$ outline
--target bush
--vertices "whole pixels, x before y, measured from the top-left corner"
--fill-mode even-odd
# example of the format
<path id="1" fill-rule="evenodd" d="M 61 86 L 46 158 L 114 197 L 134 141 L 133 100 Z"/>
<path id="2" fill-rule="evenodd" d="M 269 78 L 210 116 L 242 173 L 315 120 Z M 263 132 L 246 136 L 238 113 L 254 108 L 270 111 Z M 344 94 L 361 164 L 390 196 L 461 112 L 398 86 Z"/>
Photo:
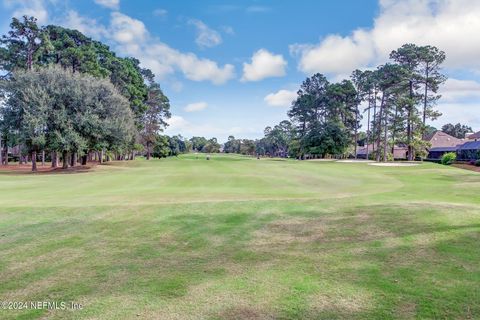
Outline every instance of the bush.
<path id="1" fill-rule="evenodd" d="M 480 159 L 479 159 L 475 161 L 475 166 L 476 166 L 480 167 Z"/>
<path id="2" fill-rule="evenodd" d="M 451 165 L 456 159 L 456 153 L 452 152 L 449 152 L 444 154 L 441 159 L 441 163 L 444 165 Z"/>

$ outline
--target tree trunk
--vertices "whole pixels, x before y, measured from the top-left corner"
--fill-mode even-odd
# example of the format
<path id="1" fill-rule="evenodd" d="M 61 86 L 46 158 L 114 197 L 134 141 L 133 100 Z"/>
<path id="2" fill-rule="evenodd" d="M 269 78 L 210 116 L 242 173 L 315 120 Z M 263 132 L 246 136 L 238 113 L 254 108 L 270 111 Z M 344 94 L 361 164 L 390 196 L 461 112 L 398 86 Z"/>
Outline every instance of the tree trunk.
<path id="1" fill-rule="evenodd" d="M 57 168 L 58 166 L 58 161 L 57 152 L 55 151 L 54 150 L 51 154 L 51 167 L 53 168 Z"/>
<path id="2" fill-rule="evenodd" d="M 354 149 L 355 155 L 355 159 L 357 159 L 357 153 L 358 135 L 358 112 L 359 114 L 358 108 L 358 104 L 356 108 L 355 121 L 355 140 L 355 144 Z"/>
<path id="3" fill-rule="evenodd" d="M 376 141 L 376 136 L 375 136 L 377 132 L 376 130 L 377 112 L 377 104 L 376 106 L 377 98 L 377 89 L 375 89 L 374 92 L 374 102 L 373 106 L 374 110 L 373 119 L 373 129 L 372 127 L 373 134 L 372 141 L 373 139 L 372 147 L 372 151 L 375 157 L 375 153 L 376 147 L 375 145 Z M 378 150 L 378 147 L 377 148 Z"/>
<path id="4" fill-rule="evenodd" d="M 396 104 L 395 109 L 395 115 L 393 123 L 392 136 L 392 155 L 394 155 L 395 146 L 396 130 L 397 123 L 398 111 L 398 107 Z"/>
<path id="5" fill-rule="evenodd" d="M 46 151 L 42 150 L 42 159 L 41 157 L 42 161 L 42 166 L 45 166 L 45 152 Z"/>
<path id="6" fill-rule="evenodd" d="M 74 152 L 71 154 L 70 165 L 71 167 L 75 167 L 76 165 L 77 160 L 76 159 L 76 154 L 77 156 L 76 152 Z"/>
<path id="7" fill-rule="evenodd" d="M 428 88 L 428 79 L 429 75 L 428 68 L 428 62 L 426 65 L 425 90 L 424 88 L 424 97 L 423 116 L 423 124 L 422 139 L 425 139 L 425 135 L 426 119 L 427 106 L 428 98 L 427 100 Z"/>
<path id="8" fill-rule="evenodd" d="M 150 146 L 150 142 L 147 142 L 147 160 L 150 160 L 151 156 Z"/>
<path id="9" fill-rule="evenodd" d="M 37 170 L 37 163 L 36 159 L 37 157 L 37 153 L 36 151 L 32 151 L 31 153 L 32 165 L 32 172 L 36 172 Z"/>
<path id="10" fill-rule="evenodd" d="M 88 155 L 83 155 L 81 158 L 81 165 L 83 166 L 87 165 Z"/>
<path id="11" fill-rule="evenodd" d="M 366 148 L 366 160 L 369 160 L 369 150 L 370 132 L 370 124 L 371 100 L 371 94 L 369 93 L 368 111 L 367 120 L 367 129 Z"/>
<path id="12" fill-rule="evenodd" d="M 63 153 L 63 167 L 61 168 L 66 169 L 68 169 L 68 161 L 69 163 L 68 159 L 69 161 L 68 153 L 69 152 L 65 151 Z"/>
<path id="13" fill-rule="evenodd" d="M 100 164 L 102 164 L 104 159 L 104 150 L 103 148 L 100 152 L 99 160 Z"/>
<path id="14" fill-rule="evenodd" d="M 8 165 L 9 160 L 8 157 L 8 146 L 9 145 L 5 144 L 4 149 L 4 156 L 5 154 L 4 163 L 7 167 Z"/>
<path id="15" fill-rule="evenodd" d="M 379 162 L 380 162 L 380 156 L 381 158 L 380 151 L 381 134 L 381 130 L 382 126 L 381 127 L 384 105 L 384 94 L 382 91 L 382 97 L 379 114 L 378 117 L 378 124 L 379 122 L 378 129 L 377 144 L 377 148 L 376 161 Z"/>
<path id="16" fill-rule="evenodd" d="M 388 119 L 387 114 L 385 111 L 385 116 L 384 133 L 384 137 L 383 154 L 383 162 L 387 162 L 387 139 L 388 123 Z"/>
<path id="17" fill-rule="evenodd" d="M 0 139 L 0 165 L 3 165 L 4 164 L 3 157 L 3 150 L 1 136 Z"/>
<path id="18" fill-rule="evenodd" d="M 411 79 L 410 82 L 410 101 L 408 107 L 407 131 L 407 135 L 408 153 L 408 160 L 411 161 L 413 160 L 413 153 L 412 138 L 413 134 L 412 125 L 412 111 L 413 107 L 412 103 L 413 99 L 413 83 Z"/>
<path id="19" fill-rule="evenodd" d="M 407 118 L 408 116 L 407 123 L 407 136 L 408 154 L 408 160 L 411 160 L 412 150 L 413 149 L 411 144 L 412 144 L 411 140 L 412 132 L 412 128 L 411 119 L 412 115 L 411 104 L 410 106 L 409 104 Z"/>

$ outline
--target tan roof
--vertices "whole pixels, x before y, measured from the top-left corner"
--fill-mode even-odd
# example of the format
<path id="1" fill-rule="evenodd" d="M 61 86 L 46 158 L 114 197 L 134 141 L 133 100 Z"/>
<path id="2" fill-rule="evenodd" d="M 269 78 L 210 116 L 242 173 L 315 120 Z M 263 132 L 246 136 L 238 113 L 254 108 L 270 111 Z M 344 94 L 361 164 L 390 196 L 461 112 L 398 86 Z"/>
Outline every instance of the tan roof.
<path id="1" fill-rule="evenodd" d="M 425 140 L 431 143 L 431 148 L 446 147 L 454 147 L 460 144 L 463 144 L 464 142 L 463 140 L 456 138 L 441 131 L 436 131 L 434 134 L 429 137 Z"/>
<path id="2" fill-rule="evenodd" d="M 472 140 L 476 139 L 480 139 L 480 131 L 479 131 L 475 133 L 467 136 L 467 138 Z"/>

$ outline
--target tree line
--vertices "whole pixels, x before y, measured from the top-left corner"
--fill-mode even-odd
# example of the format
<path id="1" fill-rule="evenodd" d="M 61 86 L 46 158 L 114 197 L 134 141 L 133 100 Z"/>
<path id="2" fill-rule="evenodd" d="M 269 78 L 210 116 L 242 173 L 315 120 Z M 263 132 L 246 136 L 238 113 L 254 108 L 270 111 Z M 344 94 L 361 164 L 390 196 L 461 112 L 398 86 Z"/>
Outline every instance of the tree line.
<path id="1" fill-rule="evenodd" d="M 302 84 L 288 112 L 289 119 L 271 127 L 266 127 L 264 137 L 257 142 L 258 153 L 276 156 L 288 156 L 297 158 L 357 155 L 357 146 L 360 140 L 366 145 L 367 157 L 380 161 L 391 159 L 395 145 L 404 145 L 408 150 L 408 161 L 424 155 L 428 146 L 424 139 L 431 128 L 426 122 L 435 119 L 442 115 L 434 108 L 440 96 L 437 91 L 446 78 L 441 71 L 441 66 L 445 59 L 445 53 L 434 46 L 418 46 L 414 44 L 406 44 L 390 53 L 390 61 L 371 70 L 354 70 L 350 78 L 334 83 L 329 82 L 325 76 L 318 73 L 306 79 Z M 360 122 L 366 113 L 367 127 L 363 134 L 360 131 Z"/>
<path id="2" fill-rule="evenodd" d="M 41 153 L 43 162 L 46 154 L 52 161 L 52 167 L 57 167 L 60 159 L 64 168 L 75 165 L 80 160 L 84 164 L 88 158 L 96 157 L 100 162 L 112 158 L 132 160 L 137 152 L 145 152 L 149 159 L 158 135 L 167 125 L 166 121 L 170 116 L 169 100 L 164 94 L 151 71 L 141 67 L 138 59 L 119 57 L 104 44 L 87 37 L 80 32 L 53 25 L 40 27 L 34 17 L 25 16 L 21 19 L 13 18 L 10 31 L 0 39 L 0 92 L 2 101 L 0 111 L 0 164 L 8 164 L 8 147 L 20 147 L 20 163 L 30 158 L 32 162 L 32 170 L 36 170 L 37 155 Z"/>
<path id="3" fill-rule="evenodd" d="M 163 158 L 171 156 L 177 156 L 180 154 L 192 152 L 211 153 L 220 153 L 222 146 L 215 137 L 208 139 L 204 137 L 195 136 L 189 139 L 185 138 L 180 135 L 171 136 L 159 134 L 157 134 L 154 140 L 152 156 L 159 158 Z"/>

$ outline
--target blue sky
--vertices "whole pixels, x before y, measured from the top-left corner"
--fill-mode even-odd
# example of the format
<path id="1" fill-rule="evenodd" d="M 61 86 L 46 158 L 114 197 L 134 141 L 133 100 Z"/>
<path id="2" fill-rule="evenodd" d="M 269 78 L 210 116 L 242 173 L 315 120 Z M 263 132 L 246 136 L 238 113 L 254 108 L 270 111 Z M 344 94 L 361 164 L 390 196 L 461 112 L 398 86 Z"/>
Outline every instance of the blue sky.
<path id="1" fill-rule="evenodd" d="M 304 78 L 316 72 L 325 73 L 332 82 L 347 77 L 354 68 L 370 68 L 385 62 L 390 51 L 407 42 L 436 45 L 447 53 L 444 71 L 450 78 L 442 89 L 443 97 L 437 108 L 445 115 L 433 124 L 439 126 L 448 122 L 460 122 L 469 124 L 476 130 L 480 130 L 480 58 L 480 44 L 476 39 L 480 30 L 480 3 L 472 0 L 359 0 L 329 1 L 300 0 L 188 1 L 96 0 L 1 0 L 3 7 L 0 13 L 0 31 L 6 32 L 11 17 L 26 14 L 35 15 L 42 24 L 58 24 L 79 30 L 94 38 L 106 43 L 121 56 L 134 56 L 154 72 L 171 102 L 173 115 L 166 133 L 171 134 L 214 136 L 224 141 L 230 133 L 237 137 L 260 138 L 266 125 L 273 125 L 286 118 L 289 103 Z"/>

